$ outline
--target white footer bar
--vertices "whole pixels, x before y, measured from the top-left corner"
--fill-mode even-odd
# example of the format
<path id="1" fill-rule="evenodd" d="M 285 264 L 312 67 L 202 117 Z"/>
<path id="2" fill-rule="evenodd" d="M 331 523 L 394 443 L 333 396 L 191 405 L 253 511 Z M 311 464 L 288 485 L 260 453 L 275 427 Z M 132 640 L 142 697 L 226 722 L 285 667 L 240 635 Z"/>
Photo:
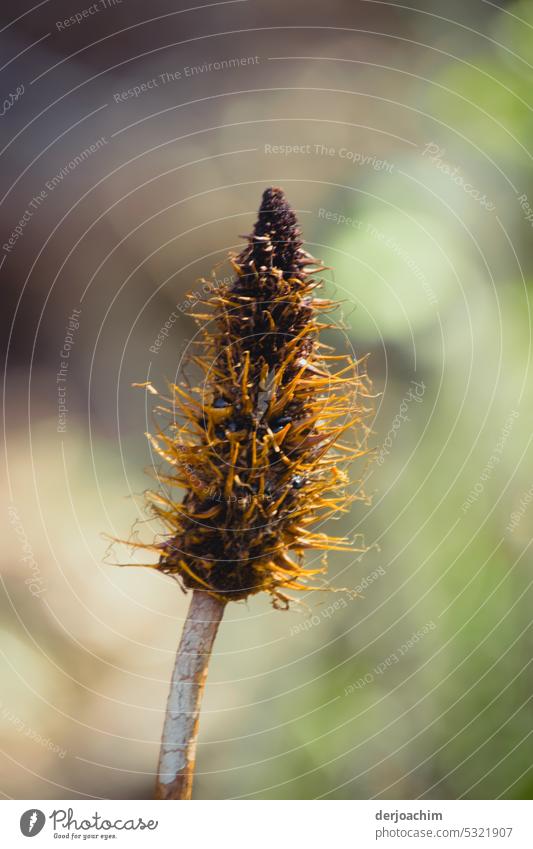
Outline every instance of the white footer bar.
<path id="1" fill-rule="evenodd" d="M 299 844 L 306 847 L 326 847 L 337 844 L 343 848 L 364 849 L 371 846 L 420 848 L 427 847 L 521 847 L 533 846 L 531 817 L 533 804 L 526 801 L 365 801 L 209 801 L 179 802 L 134 800 L 72 801 L 6 801 L 0 802 L 1 845 L 6 847 L 31 846 L 35 849 L 66 844 L 127 847 L 131 846 L 214 847 L 228 845 L 235 849 L 283 849 Z"/>

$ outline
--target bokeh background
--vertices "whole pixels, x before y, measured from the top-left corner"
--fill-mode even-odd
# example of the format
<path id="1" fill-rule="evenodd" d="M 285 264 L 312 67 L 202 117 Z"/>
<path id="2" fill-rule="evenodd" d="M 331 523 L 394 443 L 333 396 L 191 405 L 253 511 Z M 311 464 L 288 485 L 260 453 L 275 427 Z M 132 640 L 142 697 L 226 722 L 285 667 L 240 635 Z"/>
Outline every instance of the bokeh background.
<path id="1" fill-rule="evenodd" d="M 331 583 L 360 592 L 307 596 L 308 609 L 274 612 L 265 596 L 229 606 L 212 661 L 201 724 L 196 791 L 197 798 L 532 798 L 531 535 L 533 508 L 530 290 L 533 278 L 532 82 L 533 6 L 527 2 L 431 2 L 234 0 L 199 4 L 107 0 L 96 2 L 2 3 L 0 27 L 2 96 L 1 195 L 5 476 L 1 557 L 0 792 L 14 798 L 151 798 L 170 673 L 188 600 L 170 578 L 131 565 L 142 559 L 128 548 L 108 549 L 107 535 L 148 539 L 158 530 L 146 521 L 142 499 L 152 458 L 143 432 L 151 426 L 150 399 L 131 382 L 172 380 L 194 330 L 183 303 L 201 275 L 227 276 L 226 256 L 250 230 L 263 188 L 281 184 L 297 210 L 309 250 L 331 267 L 324 275 L 326 293 L 343 301 L 340 318 L 358 355 L 366 355 L 377 398 L 372 438 L 377 460 L 363 471 L 371 505 L 358 504 L 330 530 L 365 536 L 366 553 L 331 553 Z M 168 335 L 155 340 L 174 313 Z"/>

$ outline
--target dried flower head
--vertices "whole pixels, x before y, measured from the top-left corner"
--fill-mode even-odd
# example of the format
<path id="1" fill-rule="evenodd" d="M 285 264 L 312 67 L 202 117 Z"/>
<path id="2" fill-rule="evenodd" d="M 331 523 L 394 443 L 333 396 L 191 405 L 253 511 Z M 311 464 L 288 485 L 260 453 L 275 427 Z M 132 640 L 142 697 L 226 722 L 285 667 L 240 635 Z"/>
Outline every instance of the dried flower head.
<path id="1" fill-rule="evenodd" d="M 146 493 L 152 511 L 166 525 L 167 539 L 158 545 L 142 546 L 159 552 L 158 570 L 178 576 L 184 587 L 204 590 L 225 601 L 241 599 L 263 590 L 272 594 L 275 606 L 288 604 L 286 590 L 319 588 L 305 581 L 324 571 L 324 567 L 309 569 L 302 564 L 305 549 L 352 550 L 346 538 L 330 537 L 312 527 L 345 508 L 362 493 L 346 494 L 345 463 L 366 453 L 368 380 L 361 362 L 335 353 L 319 339 L 322 330 L 332 325 L 320 319 L 338 305 L 313 294 L 321 282 L 315 277 L 324 267 L 303 249 L 297 219 L 280 188 L 269 188 L 264 192 L 257 222 L 243 251 L 230 259 L 236 276 L 201 301 L 203 311 L 194 315 L 201 328 L 190 359 L 202 372 L 201 384 L 191 390 L 186 382 L 170 385 L 170 395 L 155 409 L 168 417 L 168 426 L 147 437 L 166 465 L 166 473 L 156 473 L 162 491 Z M 349 432 L 352 444 L 344 445 L 339 438 Z M 186 489 L 183 498 L 175 492 Z"/>

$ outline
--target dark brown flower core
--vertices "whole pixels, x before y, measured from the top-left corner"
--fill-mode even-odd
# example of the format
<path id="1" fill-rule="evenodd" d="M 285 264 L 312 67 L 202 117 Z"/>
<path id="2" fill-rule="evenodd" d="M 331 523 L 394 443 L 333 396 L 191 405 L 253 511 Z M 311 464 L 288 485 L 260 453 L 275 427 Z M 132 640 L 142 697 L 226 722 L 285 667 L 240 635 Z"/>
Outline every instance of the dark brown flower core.
<path id="1" fill-rule="evenodd" d="M 319 340 L 320 330 L 327 326 L 318 319 L 337 305 L 312 294 L 321 282 L 312 276 L 322 269 L 319 262 L 303 250 L 298 222 L 281 189 L 271 187 L 264 192 L 256 224 L 244 250 L 232 260 L 235 276 L 231 283 L 213 286 L 213 294 L 201 301 L 202 312 L 194 314 L 201 328 L 190 359 L 204 374 L 200 385 L 191 391 L 186 384 L 171 384 L 171 397 L 156 409 L 169 416 L 169 426 L 149 438 L 168 468 L 156 474 L 163 491 L 148 493 L 152 511 L 166 524 L 168 537 L 154 548 L 160 553 L 157 569 L 178 576 L 186 588 L 202 588 L 226 600 L 238 600 L 260 591 L 270 591 L 276 604 L 287 604 L 286 589 L 312 589 L 305 580 L 325 570 L 304 568 L 303 556 L 305 549 L 351 549 L 346 539 L 328 537 L 310 527 L 345 508 L 362 494 L 346 495 L 347 475 L 341 468 L 346 461 L 366 453 L 365 398 L 369 398 L 367 379 L 359 364 L 346 355 L 334 356 Z M 347 430 L 354 437 L 350 446 L 340 444 L 339 437 Z M 175 490 L 186 489 L 181 501 Z"/>
<path id="2" fill-rule="evenodd" d="M 304 266 L 309 263 L 309 256 L 302 248 L 301 234 L 295 214 L 289 205 L 282 190 L 278 188 L 270 188 L 264 191 L 256 223 L 248 245 L 238 258 L 238 262 L 242 267 L 246 275 L 247 271 L 253 277 L 256 270 L 270 270 L 276 268 L 282 271 L 285 278 L 300 276 Z"/>

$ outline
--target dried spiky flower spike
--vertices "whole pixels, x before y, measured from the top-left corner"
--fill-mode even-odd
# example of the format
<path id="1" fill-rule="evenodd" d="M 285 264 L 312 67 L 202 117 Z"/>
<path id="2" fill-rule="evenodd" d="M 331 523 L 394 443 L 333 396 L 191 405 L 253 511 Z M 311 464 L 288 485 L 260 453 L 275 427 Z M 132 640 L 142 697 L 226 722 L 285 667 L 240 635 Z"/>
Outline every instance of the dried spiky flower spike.
<path id="1" fill-rule="evenodd" d="M 164 542 L 143 547 L 159 552 L 158 570 L 176 576 L 193 594 L 174 669 L 164 725 L 156 795 L 163 799 L 191 797 L 200 706 L 210 653 L 226 603 L 264 590 L 272 595 L 274 606 L 288 606 L 288 590 L 324 589 L 312 581 L 324 568 L 305 568 L 302 557 L 307 549 L 351 550 L 347 539 L 327 536 L 316 528 L 328 517 L 343 510 L 362 493 L 346 494 L 347 477 L 341 466 L 365 452 L 368 382 L 360 363 L 349 356 L 326 353 L 333 350 L 319 340 L 321 330 L 333 326 L 321 319 L 337 304 L 314 296 L 321 264 L 303 249 L 296 217 L 279 187 L 265 190 L 257 222 L 244 250 L 231 259 L 236 277 L 202 301 L 202 311 L 195 316 L 201 327 L 190 358 L 203 374 L 199 387 L 171 384 L 171 394 L 155 409 L 169 418 L 168 426 L 148 437 L 166 465 L 165 474 L 156 472 L 161 491 L 148 493 L 151 510 L 168 528 Z M 352 434 L 352 446 L 343 445 L 339 438 L 347 431 Z M 174 491 L 186 489 L 180 501 Z"/>
<path id="2" fill-rule="evenodd" d="M 324 268 L 303 249 L 297 219 L 280 188 L 269 188 L 264 192 L 257 222 L 244 250 L 231 260 L 236 277 L 202 302 L 202 312 L 194 314 L 201 327 L 191 360 L 204 372 L 201 386 L 191 391 L 184 385 L 171 385 L 172 396 L 160 410 L 173 416 L 170 427 L 148 438 L 172 471 L 159 479 L 171 488 L 185 488 L 186 496 L 178 503 L 170 491 L 149 494 L 152 510 L 166 525 L 170 534 L 163 544 L 158 569 L 178 575 L 187 588 L 201 588 L 225 601 L 242 599 L 261 591 L 271 592 L 275 606 L 288 604 L 286 590 L 314 588 L 303 581 L 325 570 L 304 568 L 301 557 L 306 549 L 349 549 L 348 541 L 313 530 L 313 526 L 346 507 L 356 496 L 343 492 L 347 479 L 341 465 L 365 452 L 365 410 L 360 400 L 368 396 L 366 376 L 350 356 L 332 356 L 319 340 L 320 331 L 329 325 L 319 319 L 337 304 L 313 296 L 313 290 L 321 283 L 312 276 Z M 358 425 L 355 445 L 349 448 L 337 442 L 342 433 Z M 329 451 L 336 442 L 337 452 Z"/>

